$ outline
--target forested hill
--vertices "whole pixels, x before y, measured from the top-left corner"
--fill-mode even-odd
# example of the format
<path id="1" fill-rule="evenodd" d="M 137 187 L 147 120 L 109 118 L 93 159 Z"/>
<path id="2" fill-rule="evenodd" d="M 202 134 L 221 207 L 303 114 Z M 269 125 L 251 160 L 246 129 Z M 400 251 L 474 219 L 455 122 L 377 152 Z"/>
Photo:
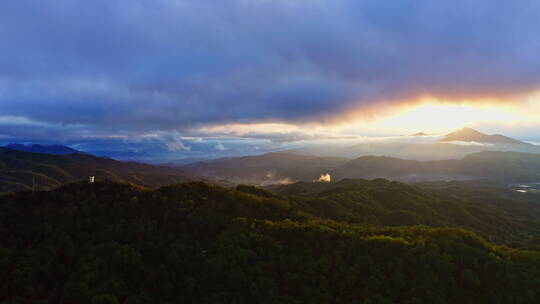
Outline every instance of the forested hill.
<path id="1" fill-rule="evenodd" d="M 18 151 L 0 147 L 0 193 L 32 189 L 34 183 L 37 190 L 53 189 L 63 184 L 84 180 L 88 180 L 88 175 L 94 175 L 99 180 L 109 180 L 130 182 L 151 187 L 156 187 L 188 180 L 181 169 L 142 164 L 131 162 L 121 162 L 106 158 L 98 157 L 87 154 L 81 154 L 75 153 L 67 155 L 56 155 Z"/>
<path id="2" fill-rule="evenodd" d="M 412 303 L 537 303 L 540 298 L 540 252 L 524 249 L 538 234 L 538 198 L 530 193 L 517 198 L 502 190 L 477 193 L 474 185 L 455 183 L 422 184 L 413 186 L 382 180 L 348 180 L 316 191 L 314 184 L 297 185 L 300 190 L 288 188 L 292 197 L 248 186 L 232 189 L 195 182 L 173 185 L 154 190 L 147 190 L 130 184 L 106 183 L 76 183 L 46 192 L 24 192 L 0 196 L 0 299 L 7 303 Z M 412 221 L 400 227 L 387 227 L 391 218 L 400 218 L 403 214 Z M 481 202 L 475 199 L 493 192 Z M 407 213 L 392 215 L 393 210 Z M 418 222 L 425 226 L 409 226 Z"/>
<path id="3" fill-rule="evenodd" d="M 218 159 L 193 163 L 182 167 L 186 171 L 198 176 L 204 176 L 215 180 L 224 181 L 235 183 L 263 183 L 267 184 L 285 182 L 289 180 L 310 180 L 317 179 L 321 173 L 328 171 L 347 162 L 349 159 L 334 157 L 322 157 L 284 152 L 273 152 L 260 155 L 236 157 Z"/>
<path id="4" fill-rule="evenodd" d="M 281 186 L 272 186 L 268 188 L 280 194 L 294 197 L 296 202 L 302 205 L 301 209 L 317 216 L 354 223 L 367 223 L 380 226 L 425 225 L 436 227 L 459 227 L 474 231 L 490 241 L 507 243 L 518 242 L 533 244 L 540 241 L 540 194 L 527 193 L 527 194 L 511 191 L 503 185 L 484 182 L 429 182 L 411 185 L 380 179 L 371 180 L 355 179 L 347 179 L 337 182 L 328 183 L 312 182 L 302 182 Z"/>
<path id="5" fill-rule="evenodd" d="M 27 152 L 42 153 L 46 154 L 63 155 L 67 155 L 75 153 L 84 154 L 89 154 L 66 146 L 54 144 L 54 145 L 28 144 L 30 145 L 13 143 L 4 146 L 4 148 L 21 151 Z"/>
<path id="6" fill-rule="evenodd" d="M 448 180 L 473 180 L 488 179 L 509 183 L 540 182 L 540 154 L 496 151 L 484 151 L 470 154 L 460 159 L 429 161 L 408 160 L 383 156 L 363 156 L 351 160 L 337 157 L 323 157 L 282 152 L 251 156 L 222 159 L 191 164 L 180 168 L 197 176 L 203 176 L 220 182 L 237 183 L 251 183 L 263 185 L 283 183 L 289 183 L 293 181 L 310 181 L 317 180 L 323 173 L 330 173 L 332 179 L 337 180 L 348 178 L 383 178 L 408 182 Z"/>
<path id="7" fill-rule="evenodd" d="M 379 177 L 405 181 L 450 180 L 487 179 L 508 182 L 535 182 L 540 181 L 540 154 L 528 153 L 493 151 L 485 151 L 468 155 L 461 159 L 457 160 L 424 161 L 406 160 L 381 156 L 364 156 L 350 161 L 329 171 L 335 179 L 354 178 L 375 178 Z"/>

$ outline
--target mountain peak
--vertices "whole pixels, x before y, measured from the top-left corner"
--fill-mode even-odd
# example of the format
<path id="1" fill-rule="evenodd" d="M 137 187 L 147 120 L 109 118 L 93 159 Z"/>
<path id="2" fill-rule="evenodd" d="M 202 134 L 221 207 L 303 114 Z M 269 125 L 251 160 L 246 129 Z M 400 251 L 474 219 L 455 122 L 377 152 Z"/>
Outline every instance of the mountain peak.
<path id="1" fill-rule="evenodd" d="M 454 141 L 471 142 L 485 143 L 498 144 L 517 144 L 528 145 L 528 144 L 506 136 L 495 134 L 497 135 L 488 135 L 471 128 L 466 127 L 462 129 L 448 134 L 444 138 L 439 141 L 444 142 L 450 142 Z"/>
<path id="2" fill-rule="evenodd" d="M 478 134 L 484 134 L 472 128 L 466 127 L 464 127 L 460 130 L 455 132 L 458 132 L 473 133 Z"/>

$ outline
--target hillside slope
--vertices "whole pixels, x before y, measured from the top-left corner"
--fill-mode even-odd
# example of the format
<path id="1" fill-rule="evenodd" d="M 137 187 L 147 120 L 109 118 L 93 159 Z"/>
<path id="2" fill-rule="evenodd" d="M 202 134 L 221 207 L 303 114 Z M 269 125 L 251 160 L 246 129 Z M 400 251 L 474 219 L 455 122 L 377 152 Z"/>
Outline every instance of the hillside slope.
<path id="1" fill-rule="evenodd" d="M 489 179 L 510 183 L 525 182 L 540 182 L 540 154 L 512 152 L 490 151 L 484 151 L 470 154 L 460 159 L 453 160 L 425 161 L 407 160 L 382 156 L 365 156 L 350 160 L 344 158 L 330 157 L 322 157 L 290 153 L 271 153 L 255 156 L 230 158 L 196 163 L 181 167 L 184 171 L 196 176 L 203 176 L 227 184 L 249 183 L 262 185 L 275 184 L 284 184 L 296 181 L 310 181 L 317 180 L 323 173 L 330 173 L 334 180 L 349 178 L 382 178 L 410 182 L 445 180 L 466 180 Z"/>
<path id="2" fill-rule="evenodd" d="M 487 183 L 435 182 L 410 185 L 381 179 L 372 180 L 346 179 L 338 182 L 327 183 L 303 182 L 287 185 L 269 187 L 272 191 L 297 198 L 297 203 L 301 205 L 303 210 L 315 215 L 339 221 L 387 226 L 414 225 L 426 225 L 434 227 L 459 227 L 474 231 L 489 240 L 500 242 L 529 242 L 540 238 L 540 194 L 529 194 L 517 193 L 497 184 Z"/>
<path id="3" fill-rule="evenodd" d="M 101 158 L 86 154 L 55 155 L 17 151 L 12 149 L 0 148 L 0 192 L 6 192 L 32 189 L 34 183 L 37 190 L 51 189 L 67 183 L 83 180 L 87 180 L 89 175 L 94 175 L 98 179 L 106 179 L 116 181 L 127 181 L 146 186 L 155 187 L 188 180 L 180 169 L 174 168 L 154 166 L 130 162 L 121 162 L 106 158 Z"/>
<path id="4" fill-rule="evenodd" d="M 86 154 L 82 152 L 66 146 L 60 145 L 47 145 L 33 144 L 29 145 L 12 143 L 4 146 L 4 148 L 21 151 L 27 152 L 40 153 L 60 155 L 66 155 L 75 153 Z"/>
<path id="5" fill-rule="evenodd" d="M 310 180 L 317 179 L 321 173 L 345 163 L 349 159 L 333 157 L 322 157 L 283 152 L 274 152 L 261 155 L 219 159 L 211 161 L 199 162 L 181 167 L 186 171 L 198 176 L 203 176 L 219 180 L 224 180 L 233 183 L 274 183 L 289 182 L 297 180 Z"/>
<path id="6" fill-rule="evenodd" d="M 535 303 L 540 295 L 540 253 L 497 246 L 458 226 L 439 228 L 424 226 L 399 227 L 359 224 L 321 212 L 339 205 L 354 210 L 347 197 L 353 187 L 354 196 L 371 205 L 394 203 L 415 210 L 429 207 L 433 198 L 438 199 L 436 185 L 429 191 L 412 186 L 378 180 L 374 181 L 349 181 L 349 185 L 330 187 L 314 196 L 318 201 L 286 197 L 248 186 L 231 189 L 199 183 L 188 183 L 151 190 L 113 183 L 73 184 L 48 192 L 31 193 L 27 192 L 3 196 L 0 202 L 0 298 L 11 303 L 335 303 Z M 500 220 L 496 202 L 490 209 L 494 214 L 488 220 Z M 442 209 L 431 218 L 450 213 Z M 523 220 L 517 216 L 510 226 Z M 448 210 L 462 206 L 460 202 Z M 357 215 L 367 214 L 359 209 Z"/>
<path id="7" fill-rule="evenodd" d="M 424 162 L 386 157 L 365 156 L 350 161 L 329 171 L 336 179 L 351 178 L 385 178 L 406 181 L 447 180 L 487 179 L 508 182 L 535 182 L 540 181 L 540 154 L 523 153 L 515 152 L 485 151 L 468 155 L 459 160 L 425 161 Z"/>

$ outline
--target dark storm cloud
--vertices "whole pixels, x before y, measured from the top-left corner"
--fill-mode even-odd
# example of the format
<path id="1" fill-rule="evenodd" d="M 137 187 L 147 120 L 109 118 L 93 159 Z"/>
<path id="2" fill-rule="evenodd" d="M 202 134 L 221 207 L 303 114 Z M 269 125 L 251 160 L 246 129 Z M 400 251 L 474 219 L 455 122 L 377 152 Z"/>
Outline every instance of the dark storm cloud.
<path id="1" fill-rule="evenodd" d="M 318 120 L 328 118 L 361 105 L 391 104 L 423 95 L 432 95 L 442 98 L 506 97 L 528 92 L 540 86 L 540 3 L 534 0 L 521 1 L 475 0 L 451 1 L 413 0 L 409 1 L 315 0 L 230 0 L 96 0 L 92 1 L 52 0 L 44 2 L 29 0 L 4 0 L 0 4 L 0 116 L 22 117 L 58 126 L 88 126 L 87 132 L 105 133 L 109 132 L 178 131 L 183 133 L 197 125 L 231 122 Z M 16 135 L 17 129 L 4 126 L 0 134 Z"/>

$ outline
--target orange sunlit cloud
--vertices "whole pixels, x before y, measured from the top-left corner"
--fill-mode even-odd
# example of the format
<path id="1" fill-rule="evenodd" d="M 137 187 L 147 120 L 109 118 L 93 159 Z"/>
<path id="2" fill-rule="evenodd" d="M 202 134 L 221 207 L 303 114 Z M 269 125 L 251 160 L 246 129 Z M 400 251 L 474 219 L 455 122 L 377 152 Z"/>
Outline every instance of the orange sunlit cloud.
<path id="1" fill-rule="evenodd" d="M 442 132 L 464 127 L 473 124 L 483 122 L 498 122 L 504 124 L 513 124 L 534 121 L 538 121 L 538 116 L 531 115 L 518 110 L 512 107 L 497 105 L 493 106 L 464 104 L 425 104 L 412 108 L 397 115 L 385 118 L 373 123 L 373 127 L 386 129 L 405 130 L 413 131 L 416 130 L 426 130 L 430 132 Z"/>
<path id="2" fill-rule="evenodd" d="M 409 134 L 421 131 L 432 134 L 440 134 L 458 129 L 467 126 L 496 123 L 502 126 L 509 127 L 526 124 L 531 125 L 540 124 L 540 94 L 536 94 L 519 103 L 507 103 L 483 101 L 470 102 L 466 101 L 441 101 L 433 99 L 425 99 L 421 101 L 405 103 L 385 109 L 369 109 L 364 112 L 360 111 L 348 113 L 341 120 L 337 118 L 330 123 L 326 121 L 299 124 L 278 122 L 273 123 L 227 124 L 209 126 L 198 130 L 205 133 L 217 133 L 238 136 L 248 136 L 252 134 L 275 134 L 300 133 L 319 138 L 323 137 L 334 138 L 341 136 L 362 136 L 375 134 L 384 135 L 398 135 Z"/>

